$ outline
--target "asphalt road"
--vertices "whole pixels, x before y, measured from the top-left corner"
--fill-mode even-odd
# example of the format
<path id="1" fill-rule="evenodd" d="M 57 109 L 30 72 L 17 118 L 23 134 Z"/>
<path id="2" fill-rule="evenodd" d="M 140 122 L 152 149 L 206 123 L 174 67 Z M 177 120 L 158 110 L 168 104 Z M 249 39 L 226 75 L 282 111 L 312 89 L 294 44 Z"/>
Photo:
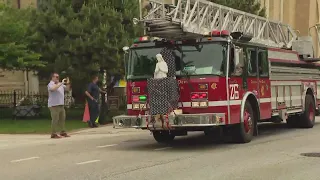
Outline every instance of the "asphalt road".
<path id="1" fill-rule="evenodd" d="M 260 136 L 255 138 L 250 144 L 215 144 L 206 139 L 202 133 L 195 133 L 185 137 L 179 137 L 171 146 L 160 145 L 156 143 L 149 132 L 136 130 L 114 130 L 110 127 L 104 127 L 92 130 L 81 131 L 68 138 L 53 140 L 47 135 L 0 135 L 0 179 L 7 180 L 100 180 L 161 180 L 165 179 L 176 180 L 304 180 L 320 180 L 320 158 L 302 156 L 301 153 L 320 153 L 320 117 L 314 129 L 289 129 L 283 124 L 269 124 L 260 126 Z"/>

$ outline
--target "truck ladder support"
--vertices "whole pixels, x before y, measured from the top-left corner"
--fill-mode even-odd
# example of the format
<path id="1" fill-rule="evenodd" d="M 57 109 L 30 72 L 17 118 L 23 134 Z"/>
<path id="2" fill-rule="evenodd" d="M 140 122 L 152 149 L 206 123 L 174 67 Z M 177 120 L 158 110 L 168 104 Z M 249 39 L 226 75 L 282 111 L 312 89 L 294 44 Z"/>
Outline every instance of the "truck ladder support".
<path id="1" fill-rule="evenodd" d="M 176 5 L 170 4 L 165 4 L 163 0 L 149 0 L 151 7 L 148 14 L 139 20 L 144 23 L 147 35 L 170 39 L 198 38 L 203 36 L 214 30 L 227 30 L 230 32 L 241 32 L 244 34 L 253 36 L 252 42 L 263 44 L 275 47 L 292 48 L 292 42 L 296 40 L 297 36 L 294 30 L 288 25 L 280 22 L 272 21 L 262 17 L 227 7 L 204 0 L 177 0 Z"/>

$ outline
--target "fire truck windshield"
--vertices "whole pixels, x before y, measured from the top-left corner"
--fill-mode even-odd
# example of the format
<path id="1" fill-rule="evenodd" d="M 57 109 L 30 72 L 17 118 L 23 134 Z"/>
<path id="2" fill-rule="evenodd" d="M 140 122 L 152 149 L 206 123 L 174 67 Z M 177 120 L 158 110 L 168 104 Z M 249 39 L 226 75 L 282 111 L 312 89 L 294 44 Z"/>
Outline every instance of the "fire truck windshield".
<path id="1" fill-rule="evenodd" d="M 194 67 L 196 71 L 192 74 L 194 75 L 216 75 L 220 76 L 224 75 L 224 59 L 226 59 L 227 46 L 223 44 L 219 43 L 204 43 L 197 47 L 195 46 L 183 46 L 181 47 L 182 53 L 182 67 Z M 176 75 L 182 75 L 184 74 L 182 70 L 182 69 L 176 73 L 178 74 Z"/>
<path id="2" fill-rule="evenodd" d="M 194 67 L 195 71 L 193 75 L 215 75 L 222 76 L 224 73 L 224 62 L 226 55 L 227 46 L 222 43 L 201 43 L 197 46 L 191 45 L 177 45 L 173 53 L 175 57 L 176 63 L 176 76 L 185 75 L 183 72 L 184 67 L 188 66 Z M 149 78 L 153 76 L 156 63 L 156 54 L 161 53 L 162 47 L 153 47 L 136 48 L 132 48 L 130 51 L 128 66 L 128 71 L 127 79 L 142 79 Z"/>

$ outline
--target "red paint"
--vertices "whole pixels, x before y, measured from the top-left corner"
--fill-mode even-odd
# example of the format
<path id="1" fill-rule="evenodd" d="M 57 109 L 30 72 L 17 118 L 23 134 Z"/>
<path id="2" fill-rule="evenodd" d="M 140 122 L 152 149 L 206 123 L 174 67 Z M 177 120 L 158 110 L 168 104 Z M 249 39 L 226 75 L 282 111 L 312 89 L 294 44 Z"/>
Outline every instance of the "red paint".
<path id="1" fill-rule="evenodd" d="M 269 51 L 273 51 L 286 53 L 297 54 L 297 55 L 299 54 L 295 51 L 283 49 L 275 48 L 268 48 Z"/>
<path id="2" fill-rule="evenodd" d="M 247 108 L 244 113 L 244 118 L 243 116 L 244 122 L 244 126 L 246 134 L 247 133 L 249 133 L 252 128 L 252 119 L 251 121 L 252 116 L 247 110 Z"/>
<path id="3" fill-rule="evenodd" d="M 309 109 L 309 120 L 312 121 L 313 121 L 314 117 L 314 112 L 315 114 L 314 109 L 312 104 L 310 104 Z"/>
<path id="4" fill-rule="evenodd" d="M 263 99 L 270 98 L 271 96 L 271 86 L 269 78 L 264 77 L 260 77 L 259 79 L 256 77 L 249 77 L 247 81 L 248 83 L 248 90 L 246 90 L 252 92 L 256 91 L 257 95 L 256 94 L 257 98 Z M 272 118 L 271 117 L 271 102 L 262 102 L 264 103 L 260 103 L 260 120 Z"/>
<path id="5" fill-rule="evenodd" d="M 272 62 L 284 63 L 293 64 L 301 64 L 308 65 L 306 64 L 311 65 L 312 65 L 316 67 L 319 67 L 320 65 L 320 64 L 317 63 L 307 62 L 299 60 L 287 60 L 281 59 L 269 58 L 269 61 Z"/>

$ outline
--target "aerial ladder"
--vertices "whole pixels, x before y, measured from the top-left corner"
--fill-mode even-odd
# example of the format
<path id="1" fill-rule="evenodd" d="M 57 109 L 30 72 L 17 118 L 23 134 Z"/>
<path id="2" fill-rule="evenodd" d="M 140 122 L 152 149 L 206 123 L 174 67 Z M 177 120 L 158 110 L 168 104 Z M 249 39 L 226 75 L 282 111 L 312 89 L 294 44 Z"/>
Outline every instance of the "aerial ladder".
<path id="1" fill-rule="evenodd" d="M 279 22 L 269 20 L 266 18 L 255 15 L 204 0 L 177 0 L 167 4 L 165 0 L 149 0 L 148 5 L 140 9 L 140 19 L 134 19 L 134 23 L 143 23 L 144 25 L 146 35 L 174 40 L 190 38 L 198 38 L 208 34 L 214 30 L 226 30 L 230 32 L 241 32 L 242 34 L 251 36 L 252 38 L 251 42 L 258 43 L 274 47 L 290 49 L 292 48 L 293 42 L 297 40 L 297 35 L 294 29 L 289 25 Z M 143 8 L 148 10 L 144 16 L 143 12 Z"/>

